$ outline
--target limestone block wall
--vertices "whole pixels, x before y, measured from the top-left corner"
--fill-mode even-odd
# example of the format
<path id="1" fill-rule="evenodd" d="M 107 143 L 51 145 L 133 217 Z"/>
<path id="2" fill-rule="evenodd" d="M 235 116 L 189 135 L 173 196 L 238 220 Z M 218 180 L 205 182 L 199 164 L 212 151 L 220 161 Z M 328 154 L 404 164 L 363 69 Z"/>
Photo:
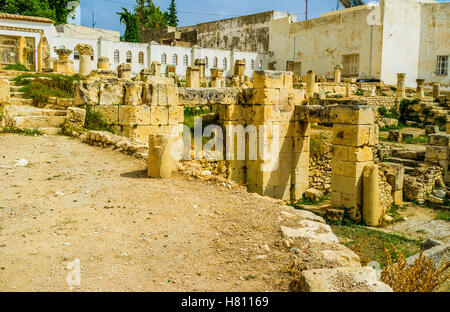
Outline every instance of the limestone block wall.
<path id="1" fill-rule="evenodd" d="M 239 102 L 240 97 L 242 97 L 242 89 L 235 87 L 230 88 L 179 88 L 179 105 L 186 107 L 203 106 L 230 105 L 235 104 Z"/>
<path id="2" fill-rule="evenodd" d="M 236 132 L 231 130 L 240 125 L 244 127 L 251 126 L 255 127 L 254 137 L 258 138 L 255 142 L 250 140 L 250 136 L 246 136 L 246 146 L 256 143 L 257 157 L 249 159 L 249 147 L 245 152 L 245 160 L 238 159 L 238 150 L 227 150 L 234 156 L 234 160 L 227 160 L 229 178 L 246 184 L 249 190 L 263 195 L 286 200 L 299 199 L 308 187 L 309 167 L 309 139 L 310 127 L 308 123 L 302 122 L 295 116 L 295 103 L 299 102 L 298 94 L 293 90 L 293 77 L 291 72 L 265 71 L 256 71 L 254 77 L 253 89 L 244 89 L 239 102 L 231 104 L 219 104 L 219 118 L 221 123 L 226 130 L 226 136 L 227 140 L 237 141 Z M 269 160 L 266 156 L 274 145 L 276 140 L 279 144 Z M 259 140 L 260 133 L 266 139 L 265 143 Z M 270 162 L 277 164 L 273 168 Z M 278 132 L 273 130 L 278 127 Z M 267 127 L 267 133 L 263 127 Z"/>
<path id="3" fill-rule="evenodd" d="M 112 79 L 85 81 L 75 84 L 75 104 L 78 106 L 87 106 L 95 112 L 99 112 L 105 121 L 109 123 L 116 134 L 136 139 L 135 140 L 146 143 L 150 134 L 171 134 L 174 128 L 184 122 L 184 112 L 183 107 L 178 104 L 178 87 L 174 84 L 169 84 L 153 83 L 137 81 L 130 81 L 123 79 L 114 78 Z"/>
<path id="4" fill-rule="evenodd" d="M 0 79 L 0 104 L 4 103 L 8 103 L 10 99 L 10 83 L 8 80 L 4 79 Z"/>
<path id="5" fill-rule="evenodd" d="M 334 207 L 344 208 L 348 211 L 350 216 L 356 221 L 361 221 L 362 195 L 362 174 L 364 167 L 373 165 L 373 157 L 372 148 L 377 144 L 378 138 L 378 128 L 374 123 L 374 115 L 371 106 L 337 106 L 330 109 L 331 119 L 336 121 L 333 126 L 333 143 L 331 195 L 331 201 Z"/>
<path id="6" fill-rule="evenodd" d="M 368 105 L 375 106 L 379 107 L 380 106 L 386 107 L 388 109 L 395 106 L 396 101 L 396 97 L 376 96 L 374 97 L 361 97 L 362 100 L 366 100 Z"/>
<path id="7" fill-rule="evenodd" d="M 426 151 L 425 157 L 425 161 L 437 166 L 441 167 L 443 171 L 444 180 L 446 183 L 450 182 L 449 164 L 450 156 L 450 134 L 434 134 L 429 136 L 429 140 Z"/>

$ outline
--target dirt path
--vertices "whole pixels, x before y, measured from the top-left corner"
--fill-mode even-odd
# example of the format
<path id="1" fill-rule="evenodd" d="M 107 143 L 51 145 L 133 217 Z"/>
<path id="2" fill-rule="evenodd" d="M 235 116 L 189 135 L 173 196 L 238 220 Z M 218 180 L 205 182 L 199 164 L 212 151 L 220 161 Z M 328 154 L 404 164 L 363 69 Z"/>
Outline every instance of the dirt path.
<path id="1" fill-rule="evenodd" d="M 0 291 L 69 291 L 66 279 L 68 262 L 78 258 L 81 263 L 81 291 L 285 291 L 288 287 L 288 275 L 283 271 L 289 263 L 288 254 L 280 247 L 279 218 L 281 206 L 275 202 L 245 192 L 243 188 L 232 189 L 181 176 L 168 180 L 155 180 L 146 178 L 144 162 L 116 152 L 86 145 L 62 136 L 29 137 L 13 135 L 0 135 L 0 183 L 3 189 L 0 198 Z M 30 161 L 27 167 L 14 167 L 14 161 L 22 158 Z"/>

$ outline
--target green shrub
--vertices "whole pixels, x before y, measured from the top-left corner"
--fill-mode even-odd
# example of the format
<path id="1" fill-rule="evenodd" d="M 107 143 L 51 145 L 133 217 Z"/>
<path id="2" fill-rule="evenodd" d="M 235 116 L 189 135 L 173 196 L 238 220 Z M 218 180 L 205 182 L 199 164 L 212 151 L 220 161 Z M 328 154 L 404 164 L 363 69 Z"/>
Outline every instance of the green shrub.
<path id="1" fill-rule="evenodd" d="M 325 153 L 325 149 L 326 147 L 325 143 L 326 137 L 321 133 L 318 135 L 312 135 L 310 138 L 310 155 L 318 158 L 322 157 Z"/>
<path id="2" fill-rule="evenodd" d="M 21 64 L 16 64 L 14 65 L 9 65 L 5 67 L 4 66 L 4 70 L 20 71 L 24 71 L 28 72 L 30 71 L 25 65 Z"/>
<path id="3" fill-rule="evenodd" d="M 113 133 L 115 132 L 112 128 L 113 125 L 107 122 L 103 117 L 101 113 L 92 109 L 90 105 L 86 105 L 86 113 L 85 128 L 89 130 L 102 131 L 107 131 Z"/>
<path id="4" fill-rule="evenodd" d="M 407 119 L 408 120 L 419 122 L 419 121 L 418 117 L 412 117 L 410 116 L 414 113 L 410 107 L 412 105 L 419 103 L 419 100 L 415 99 L 415 100 L 402 99 L 400 103 L 400 112 L 399 121 L 403 123 L 405 123 Z"/>
<path id="5" fill-rule="evenodd" d="M 206 114 L 212 113 L 211 112 L 211 110 L 207 107 L 186 107 L 184 110 L 184 124 L 188 126 L 191 130 L 191 132 L 194 128 L 194 120 L 196 117 L 200 117 Z M 207 126 L 209 126 L 203 122 L 202 124 L 203 128 Z"/>
<path id="6" fill-rule="evenodd" d="M 11 133 L 20 134 L 28 136 L 33 136 L 42 135 L 43 133 L 39 128 L 35 128 L 29 129 L 30 128 L 21 129 L 14 127 L 5 127 L 0 131 L 3 133 Z"/>
<path id="7" fill-rule="evenodd" d="M 360 89 L 358 89 L 355 94 L 355 95 L 360 96 L 364 96 L 364 91 Z"/>
<path id="8" fill-rule="evenodd" d="M 412 144 L 428 143 L 428 136 L 426 135 L 421 135 L 417 137 L 407 137 L 404 141 L 405 143 Z"/>
<path id="9" fill-rule="evenodd" d="M 50 97 L 69 98 L 74 98 L 73 86 L 74 82 L 81 79 L 79 75 L 70 76 L 66 76 L 58 74 L 44 74 L 26 73 L 14 78 L 15 85 L 23 87 L 18 90 L 24 93 L 24 97 L 33 100 L 33 105 L 39 107 L 43 107 L 47 104 Z M 28 78 L 34 78 L 34 80 L 26 79 Z"/>

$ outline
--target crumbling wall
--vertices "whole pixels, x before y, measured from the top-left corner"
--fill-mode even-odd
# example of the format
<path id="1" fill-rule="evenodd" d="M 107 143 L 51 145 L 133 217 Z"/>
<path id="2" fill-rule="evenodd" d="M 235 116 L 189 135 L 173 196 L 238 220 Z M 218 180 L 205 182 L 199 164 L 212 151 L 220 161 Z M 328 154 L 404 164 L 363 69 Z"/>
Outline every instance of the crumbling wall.
<path id="1" fill-rule="evenodd" d="M 147 142 L 150 134 L 171 134 L 175 126 L 183 123 L 184 117 L 184 112 L 183 107 L 178 104 L 178 89 L 176 85 L 172 83 L 156 83 L 137 81 L 130 81 L 125 79 L 113 78 L 114 79 L 82 81 L 75 85 L 75 104 L 79 106 L 81 105 L 88 106 L 93 112 L 100 113 L 103 119 L 110 125 L 112 130 L 117 134 L 132 138 L 142 142 Z"/>

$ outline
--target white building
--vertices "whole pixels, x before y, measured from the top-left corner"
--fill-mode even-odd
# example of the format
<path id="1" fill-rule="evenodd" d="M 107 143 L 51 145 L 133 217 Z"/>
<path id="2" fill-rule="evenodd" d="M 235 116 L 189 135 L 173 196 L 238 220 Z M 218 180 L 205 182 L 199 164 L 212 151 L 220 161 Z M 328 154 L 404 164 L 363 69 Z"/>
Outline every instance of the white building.
<path id="1" fill-rule="evenodd" d="M 271 61 L 275 69 L 286 70 L 291 62 L 296 74 L 305 75 L 308 70 L 314 70 L 318 76 L 333 77 L 333 69 L 338 63 L 344 66 L 343 77 L 353 77 L 361 79 L 379 79 L 388 84 L 396 84 L 397 73 L 406 73 L 406 84 L 411 87 L 416 87 L 416 79 L 426 79 L 427 83 L 438 82 L 442 85 L 449 86 L 448 66 L 450 51 L 450 3 L 442 3 L 431 0 L 381 0 L 379 4 L 369 4 L 327 13 L 318 18 L 299 22 L 288 17 L 270 21 L 270 50 L 273 54 Z"/>
<path id="2" fill-rule="evenodd" d="M 205 49 L 195 46 L 190 48 L 162 45 L 153 42 L 149 44 L 121 42 L 119 32 L 74 25 L 64 25 L 54 26 L 54 22 L 48 19 L 0 13 L 0 67 L 18 63 L 18 43 L 21 37 L 24 37 L 27 43 L 27 66 L 36 71 L 37 57 L 37 48 L 41 38 L 45 37 L 50 47 L 50 58 L 57 59 L 56 49 L 64 48 L 74 50 L 69 59 L 74 61 L 75 70 L 78 71 L 79 65 L 79 56 L 75 48 L 79 44 L 90 44 L 93 48 L 93 69 L 97 68 L 97 61 L 100 56 L 109 58 L 111 65 L 111 69 L 115 70 L 121 63 L 132 63 L 132 74 L 137 74 L 143 69 L 150 68 L 152 61 L 158 61 L 162 63 L 162 72 L 165 73 L 167 65 L 175 65 L 177 75 L 184 77 L 188 66 L 194 66 L 195 60 L 201 58 L 207 60 L 206 76 L 210 76 L 210 68 L 216 67 L 224 70 L 224 75 L 232 76 L 234 71 L 234 62 L 238 59 L 245 59 L 247 64 L 246 75 L 252 76 L 254 70 L 267 68 L 267 55 L 254 52 L 237 52 L 215 49 Z"/>

